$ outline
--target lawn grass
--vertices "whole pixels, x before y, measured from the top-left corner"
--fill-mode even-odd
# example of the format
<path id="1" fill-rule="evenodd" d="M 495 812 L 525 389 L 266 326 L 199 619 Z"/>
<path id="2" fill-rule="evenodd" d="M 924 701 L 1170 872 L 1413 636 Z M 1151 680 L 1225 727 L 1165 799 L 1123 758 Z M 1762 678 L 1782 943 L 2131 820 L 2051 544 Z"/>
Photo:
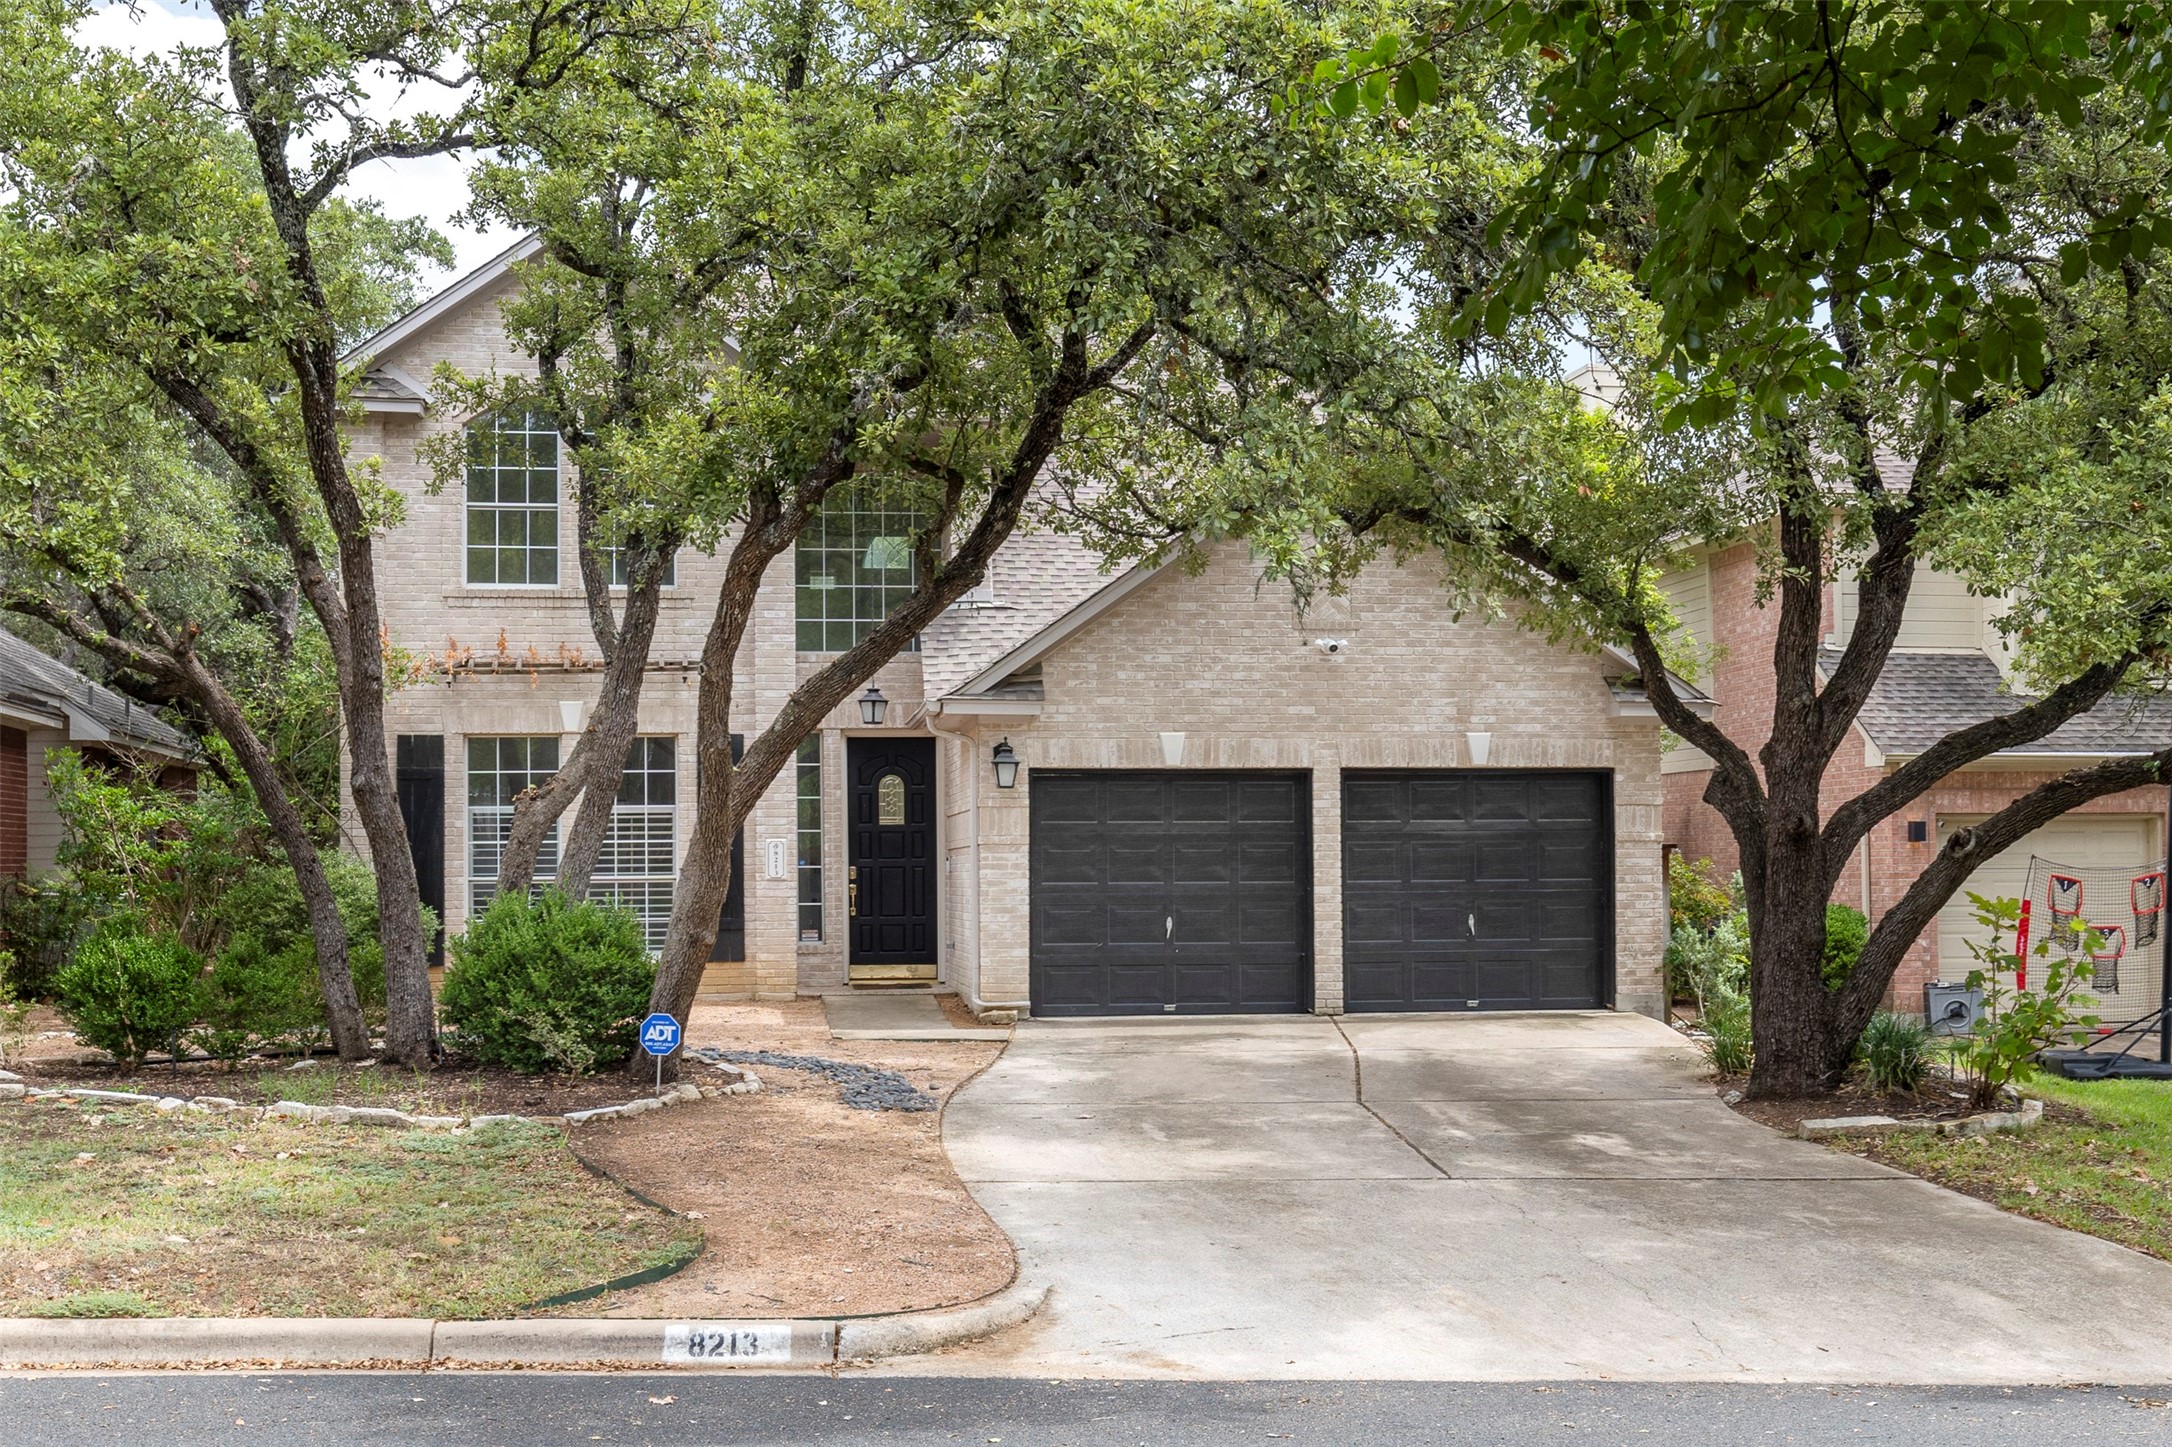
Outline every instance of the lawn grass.
<path id="1" fill-rule="evenodd" d="M 542 1299 L 692 1256 L 701 1246 L 697 1227 L 639 1202 L 579 1166 L 558 1130 L 538 1125 L 497 1125 L 462 1134 L 384 1129 L 43 1106 L 0 1114 L 0 1316 L 503 1316 Z"/>
<path id="2" fill-rule="evenodd" d="M 1909 1135 L 1849 1139 L 1846 1148 L 2015 1212 L 2108 1239 L 2172 1261 L 2172 1083 L 2131 1080 L 2080 1082 L 2039 1075 L 2022 1088 L 2054 1107 L 2043 1124 L 2027 1132 L 1961 1139 Z"/>

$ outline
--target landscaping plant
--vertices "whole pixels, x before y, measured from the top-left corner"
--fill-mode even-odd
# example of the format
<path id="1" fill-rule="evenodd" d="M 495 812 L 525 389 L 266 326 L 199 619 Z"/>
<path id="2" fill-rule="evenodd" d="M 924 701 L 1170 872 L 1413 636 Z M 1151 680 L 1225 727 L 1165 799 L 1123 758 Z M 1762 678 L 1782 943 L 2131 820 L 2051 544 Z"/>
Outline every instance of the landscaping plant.
<path id="1" fill-rule="evenodd" d="M 1872 1017 L 1857 1046 L 1868 1083 L 1876 1090 L 1891 1093 L 1915 1092 L 1932 1061 L 1932 1037 L 1926 1024 L 1915 1016 L 1882 1010 Z"/>
<path id="2" fill-rule="evenodd" d="M 138 1067 L 153 1050 L 172 1048 L 183 1031 L 197 1021 L 204 1007 L 203 958 L 172 932 L 149 932 L 137 916 L 122 913 L 107 920 L 89 938 L 55 980 L 59 1006 L 83 1043 L 108 1052 L 125 1065 Z"/>
<path id="3" fill-rule="evenodd" d="M 533 900 L 524 895 L 500 895 L 466 933 L 452 940 L 439 1008 L 462 1048 L 484 1063 L 527 1073 L 555 1070 L 581 1075 L 628 1060 L 635 1047 L 637 1022 L 645 1012 L 655 973 L 639 920 L 629 911 L 589 901 L 575 902 L 550 889 Z"/>
<path id="4" fill-rule="evenodd" d="M 1853 971 L 1868 939 L 1869 923 L 1863 912 L 1845 904 L 1829 903 L 1826 907 L 1826 933 L 1821 977 L 1828 991 L 1836 991 L 1843 987 Z"/>
<path id="5" fill-rule="evenodd" d="M 1735 891 L 1715 877 L 1716 866 L 1709 857 L 1692 861 L 1677 850 L 1667 855 L 1667 879 L 1670 926 L 1676 930 L 1687 926 L 1708 933 L 1740 908 L 1740 901 Z"/>
<path id="6" fill-rule="evenodd" d="M 2080 990 L 2094 975 L 2090 954 L 2103 946 L 2103 935 L 2079 920 L 2074 923 L 2081 945 L 2072 958 L 2052 950 L 2047 939 L 2035 950 L 2042 987 L 2034 989 L 2009 988 L 2003 977 L 2016 975 L 2023 959 L 2005 945 L 2016 933 L 2021 905 L 2015 899 L 1992 899 L 1970 892 L 1975 921 L 1993 931 L 1989 941 L 1970 941 L 1969 948 L 1979 965 L 1967 977 L 1967 986 L 1982 993 L 1983 1009 L 1968 1035 L 1956 1037 L 1951 1046 L 1954 1074 L 1968 1090 L 1971 1107 L 1982 1110 L 1998 1104 L 2010 1083 L 2042 1049 L 2080 1043 L 2099 1022 L 2098 1016 L 2081 1012 L 2096 1002 Z"/>
<path id="7" fill-rule="evenodd" d="M 1726 918 L 1708 933 L 1678 929 L 1669 954 L 1679 949 L 1685 982 L 1698 1007 L 1702 1048 L 1717 1071 L 1733 1076 L 1747 1072 L 1753 1061 L 1749 983 L 1749 942 L 1746 917 L 1737 913 Z"/>

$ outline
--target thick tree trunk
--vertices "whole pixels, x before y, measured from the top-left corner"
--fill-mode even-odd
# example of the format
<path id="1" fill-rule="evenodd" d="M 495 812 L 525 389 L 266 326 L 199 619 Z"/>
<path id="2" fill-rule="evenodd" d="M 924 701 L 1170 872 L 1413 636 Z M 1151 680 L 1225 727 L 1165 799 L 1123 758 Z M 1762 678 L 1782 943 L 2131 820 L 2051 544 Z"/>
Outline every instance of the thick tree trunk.
<path id="1" fill-rule="evenodd" d="M 1826 890 L 1822 887 L 1821 872 L 1801 859 L 1773 854 L 1763 884 L 1761 909 L 1752 914 L 1751 996 L 1754 1055 L 1748 1093 L 1757 1098 L 1796 1097 L 1827 1091 L 1839 1081 L 1834 1065 L 1835 1000 L 1823 983 Z M 1841 1055 L 1838 1069 L 1844 1072 L 1855 1036 L 1850 1034 Z"/>

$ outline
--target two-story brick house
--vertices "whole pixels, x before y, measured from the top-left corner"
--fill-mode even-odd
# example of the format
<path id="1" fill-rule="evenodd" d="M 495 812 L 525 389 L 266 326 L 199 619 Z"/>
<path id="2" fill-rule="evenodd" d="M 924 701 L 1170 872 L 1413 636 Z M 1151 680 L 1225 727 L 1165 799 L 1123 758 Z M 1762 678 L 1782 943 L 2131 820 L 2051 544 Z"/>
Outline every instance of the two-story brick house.
<path id="1" fill-rule="evenodd" d="M 1824 797 L 1829 811 L 1959 727 L 2012 711 L 2021 701 L 2007 688 L 2011 654 L 1995 625 L 2005 601 L 1971 594 L 1961 577 L 1919 565 L 1894 651 L 1845 744 L 1826 773 Z M 1874 922 L 1900 898 L 1954 830 L 1982 820 L 2052 776 L 2106 758 L 2152 752 L 2172 737 L 2172 700 L 2118 697 L 2071 721 L 2035 744 L 1995 754 L 1955 774 L 1866 836 L 1835 899 L 1859 908 Z M 1984 937 L 1966 893 L 2019 898 L 2026 892 L 2030 856 L 2086 868 L 2144 873 L 2142 866 L 2165 858 L 2166 792 L 2152 787 L 2098 799 L 2040 829 L 1979 869 L 1907 955 L 1889 995 L 1896 1008 L 1921 1010 L 1927 981 L 1959 981 L 1975 966 L 1966 942 Z M 1770 732 L 1774 699 L 1772 651 L 1779 609 L 1758 602 L 1756 545 L 1747 539 L 1696 554 L 1661 581 L 1679 621 L 1715 663 L 1703 685 L 1716 702 L 1714 720 L 1754 753 Z M 1720 814 L 1702 801 L 1712 762 L 1692 746 L 1676 745 L 1663 761 L 1666 841 L 1691 858 L 1710 857 L 1725 872 L 1738 866 L 1734 841 Z M 2120 990 L 2097 989 L 2105 1019 L 2129 1019 L 2156 1007 L 2159 952 L 2119 975 Z M 1851 635 L 1855 594 L 1852 575 L 1844 571 L 1825 588 L 1823 665 L 1829 672 Z"/>
<path id="2" fill-rule="evenodd" d="M 1505 623 L 1454 616 L 1430 568 L 1380 563 L 1360 577 L 1332 626 L 1305 622 L 1239 546 L 1220 550 L 1200 575 L 1177 568 L 1106 573 L 1074 541 L 1027 528 L 1002 548 L 985 583 L 875 679 L 886 705 L 876 723 L 853 701 L 830 716 L 750 817 L 707 989 L 768 998 L 906 978 L 942 981 L 976 1006 L 1061 1014 L 1611 1006 L 1657 1012 L 1664 929 L 1660 731 L 1618 654 L 1556 646 Z M 391 641 L 415 660 L 414 678 L 389 701 L 400 786 L 426 891 L 455 933 L 492 891 L 496 844 L 518 790 L 555 767 L 584 721 L 599 675 L 571 554 L 575 528 L 555 435 L 540 417 L 458 417 L 431 409 L 429 377 L 442 360 L 472 375 L 526 368 L 499 320 L 518 246 L 358 348 L 364 417 L 350 440 L 406 502 L 378 553 Z M 909 522 L 843 498 L 772 570 L 735 671 L 734 725 L 751 737 L 809 672 L 864 634 L 910 581 Z M 660 940 L 691 823 L 695 660 L 712 611 L 720 560 L 688 548 L 667 591 L 613 833 L 595 888 L 633 906 Z M 472 451 L 464 487 L 432 492 L 419 446 L 445 429 L 467 429 Z"/>

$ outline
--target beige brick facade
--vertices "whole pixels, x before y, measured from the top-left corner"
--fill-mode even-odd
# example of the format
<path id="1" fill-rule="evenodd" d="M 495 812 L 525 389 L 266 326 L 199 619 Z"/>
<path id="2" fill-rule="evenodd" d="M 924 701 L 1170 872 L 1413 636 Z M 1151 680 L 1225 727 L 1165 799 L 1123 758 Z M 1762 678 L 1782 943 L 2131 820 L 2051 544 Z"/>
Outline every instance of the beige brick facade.
<path id="1" fill-rule="evenodd" d="M 965 724 L 976 744 L 969 754 L 947 747 L 949 909 L 975 928 L 952 978 L 984 1005 L 1023 1005 L 1029 995 L 1029 817 L 1032 769 L 1164 768 L 1162 733 L 1184 733 L 1184 768 L 1301 771 L 1311 776 L 1314 1007 L 1330 1013 L 1342 1009 L 1341 772 L 1347 768 L 1452 768 L 1469 766 L 1466 732 L 1491 733 L 1489 767 L 1610 771 L 1615 801 L 1616 1005 L 1657 1013 L 1664 928 L 1658 728 L 1651 718 L 1616 716 L 1597 656 L 1547 644 L 1507 622 L 1452 618 L 1436 575 L 1429 566 L 1376 563 L 1353 586 L 1351 647 L 1332 658 L 1313 645 L 1282 590 L 1266 583 L 1241 548 L 1228 547 L 1197 578 L 1168 569 L 1055 649 L 1043 662 L 1045 700 L 1038 718 L 979 718 Z M 998 791 L 989 770 L 989 750 L 1006 736 L 1025 763 L 1019 788 Z"/>
<path id="2" fill-rule="evenodd" d="M 937 736 L 940 977 L 980 1005 L 1028 1005 L 1029 803 L 1033 768 L 1163 767 L 1163 732 L 1185 733 L 1183 768 L 1299 771 L 1310 775 L 1315 1009 L 1341 1009 L 1341 770 L 1468 766 L 1467 731 L 1492 734 L 1491 767 L 1600 770 L 1612 774 L 1615 836 L 1615 1000 L 1622 1008 L 1657 1011 L 1664 926 L 1659 729 L 1652 718 L 1621 716 L 1594 654 L 1553 646 L 1507 622 L 1453 617 L 1432 569 L 1377 564 L 1354 587 L 1350 650 L 1332 659 L 1313 647 L 1279 584 L 1263 583 L 1242 548 L 1225 548 L 1200 577 L 1173 570 L 1149 581 L 1047 655 L 1039 717 L 930 716 L 920 654 L 899 657 L 876 680 L 891 702 L 884 730 L 864 729 L 851 701 L 824 722 L 822 760 L 823 939 L 803 941 L 799 924 L 796 778 L 788 768 L 758 806 L 745 836 L 747 961 L 711 967 L 709 990 L 771 997 L 841 987 L 846 981 L 846 751 L 851 738 L 875 732 Z M 389 732 L 445 739 L 446 929 L 466 927 L 469 848 L 463 759 L 469 737 L 555 734 L 569 750 L 597 686 L 595 649 L 573 567 L 574 523 L 568 490 L 561 488 L 558 585 L 473 588 L 464 581 L 464 500 L 458 487 L 434 494 L 420 445 L 466 419 L 374 413 L 352 432 L 352 456 L 401 494 L 405 512 L 378 547 L 391 642 L 412 657 L 470 650 L 478 669 L 423 673 L 390 699 Z M 666 598 L 642 706 L 641 732 L 678 738 L 680 852 L 692 830 L 695 661 L 711 616 L 720 562 L 687 549 Z M 793 559 L 775 563 L 734 671 L 734 729 L 752 736 L 826 656 L 795 651 Z M 379 355 L 378 362 L 423 380 L 443 361 L 473 375 L 527 365 L 506 343 L 496 313 L 500 290 L 489 290 Z M 1006 733 L 1028 764 L 1020 788 L 995 789 L 987 752 Z M 769 874 L 770 841 L 781 841 L 787 868 Z"/>

